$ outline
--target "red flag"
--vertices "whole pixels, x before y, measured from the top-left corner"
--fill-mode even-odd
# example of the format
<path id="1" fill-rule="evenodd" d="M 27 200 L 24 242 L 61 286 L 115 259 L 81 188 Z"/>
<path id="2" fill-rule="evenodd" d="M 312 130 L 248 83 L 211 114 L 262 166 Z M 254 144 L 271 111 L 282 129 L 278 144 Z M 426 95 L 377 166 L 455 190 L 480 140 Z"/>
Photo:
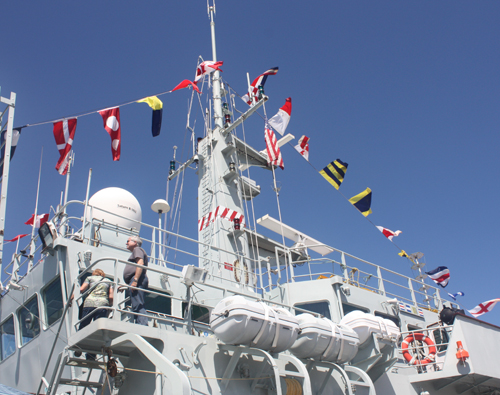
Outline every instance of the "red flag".
<path id="1" fill-rule="evenodd" d="M 398 230 L 394 232 L 389 229 L 385 228 L 381 226 L 376 226 L 383 234 L 386 237 L 391 241 L 392 241 L 393 237 L 398 236 L 403 232 L 399 230 Z"/>
<path id="2" fill-rule="evenodd" d="M 176 86 L 171 92 L 173 92 L 173 91 L 185 88 L 191 85 L 195 91 L 196 91 L 201 94 L 201 93 L 199 89 L 195 83 L 189 80 L 184 80 Z"/>
<path id="3" fill-rule="evenodd" d="M 291 97 L 286 99 L 286 103 L 281 107 L 276 115 L 269 119 L 268 123 L 279 133 L 283 136 L 286 129 L 290 120 L 292 108 Z"/>
<path id="4" fill-rule="evenodd" d="M 299 140 L 298 142 L 299 144 L 294 147 L 308 162 L 309 154 L 309 146 L 308 141 L 310 140 L 307 136 L 303 135 Z"/>
<path id="5" fill-rule="evenodd" d="M 69 160 L 69 156 L 72 146 L 76 130 L 77 121 L 76 117 L 71 119 L 69 119 L 54 123 L 53 132 L 60 155 L 60 157 L 55 167 L 61 175 L 65 175 L 67 173 Z"/>
<path id="6" fill-rule="evenodd" d="M 111 144 L 113 159 L 114 161 L 118 161 L 120 159 L 121 145 L 121 133 L 120 116 L 119 107 L 113 107 L 115 108 L 106 109 L 99 112 L 103 119 L 104 123 L 104 127 L 107 132 L 110 136 L 112 141 L 112 146 Z"/>
<path id="7" fill-rule="evenodd" d="M 267 128 L 265 130 L 265 136 L 266 146 L 268 158 L 268 166 L 274 165 L 279 166 L 284 171 L 284 165 L 279 146 L 277 142 L 276 137 L 274 133 L 271 129 Z"/>
<path id="8" fill-rule="evenodd" d="M 6 240 L 3 242 L 13 242 L 18 240 L 26 236 L 28 236 L 28 234 L 21 234 L 16 236 L 12 239 L 10 240 Z"/>
<path id="9" fill-rule="evenodd" d="M 211 73 L 217 70 L 221 71 L 220 66 L 224 65 L 222 61 L 213 62 L 215 61 L 204 61 L 198 65 L 194 82 L 196 84 L 203 76 Z"/>
<path id="10" fill-rule="evenodd" d="M 30 219 L 26 222 L 24 223 L 27 225 L 33 225 L 35 221 L 35 228 L 40 228 L 43 224 L 47 222 L 49 218 L 49 213 L 47 213 L 45 214 L 37 215 L 36 218 L 36 223 L 35 220 L 35 216 L 33 213 Z"/>

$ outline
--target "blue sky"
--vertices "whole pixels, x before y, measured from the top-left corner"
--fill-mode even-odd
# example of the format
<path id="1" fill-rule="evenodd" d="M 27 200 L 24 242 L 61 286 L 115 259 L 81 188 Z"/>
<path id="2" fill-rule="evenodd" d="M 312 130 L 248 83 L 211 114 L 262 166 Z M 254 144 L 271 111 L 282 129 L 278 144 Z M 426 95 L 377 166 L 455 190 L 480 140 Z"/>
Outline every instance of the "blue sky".
<path id="1" fill-rule="evenodd" d="M 369 187 L 373 190 L 372 213 L 368 218 L 375 224 L 404 232 L 394 241 L 408 253 L 423 251 L 428 269 L 448 265 L 452 278 L 446 290 L 466 292 L 460 302 L 468 309 L 498 296 L 497 244 L 500 237 L 496 199 L 500 194 L 500 169 L 498 156 L 500 32 L 500 3 L 492 1 L 383 1 L 285 2 L 276 0 L 243 2 L 217 0 L 216 24 L 218 59 L 224 61 L 222 77 L 241 95 L 245 93 L 247 71 L 252 79 L 272 66 L 281 70 L 266 82 L 267 114 L 273 116 L 291 95 L 294 109 L 288 131 L 298 138 L 303 134 L 310 137 L 310 161 L 318 170 L 337 157 L 350 164 L 341 191 L 348 198 Z M 3 5 L 3 33 L 0 83 L 2 97 L 17 92 L 16 125 L 36 123 L 108 107 L 172 89 L 182 79 L 193 78 L 198 56 L 211 60 L 210 33 L 205 0 L 185 2 L 145 1 L 96 2 L 8 2 Z M 84 200 L 89 167 L 93 169 L 91 193 L 112 185 L 132 191 L 142 205 L 144 221 L 154 224 L 158 217 L 148 208 L 154 200 L 165 197 L 167 171 L 174 144 L 178 146 L 179 161 L 192 156 L 185 144 L 186 113 L 190 90 L 160 96 L 165 106 L 161 136 L 153 140 L 150 130 L 151 114 L 145 103 L 122 107 L 122 159 L 113 163 L 109 139 L 98 113 L 79 118 L 74 145 L 77 160 L 71 176 L 70 199 Z M 276 172 L 282 185 L 280 199 L 283 222 L 327 244 L 406 275 L 413 275 L 408 261 L 397 256 L 398 249 L 386 239 L 289 146 L 283 148 L 285 170 Z M 11 168 L 6 238 L 30 231 L 25 222 L 34 209 L 40 151 L 44 148 L 39 212 L 56 206 L 66 181 L 54 169 L 58 156 L 50 124 L 24 129 Z M 196 193 L 197 177 L 191 169 L 186 173 L 181 232 L 196 237 L 197 209 Z M 263 192 L 255 202 L 258 217 L 267 213 L 278 217 L 269 171 L 252 171 Z M 259 117 L 246 127 L 247 139 L 259 149 L 264 149 L 263 124 Z M 190 120 L 197 121 L 195 132 L 202 135 L 202 120 L 198 104 Z M 500 326 L 500 307 L 481 318 Z M 13 246 L 5 246 L 4 260 L 11 256 Z M 207 107 L 207 89 L 200 101 Z M 237 108 L 246 109 L 242 101 Z"/>

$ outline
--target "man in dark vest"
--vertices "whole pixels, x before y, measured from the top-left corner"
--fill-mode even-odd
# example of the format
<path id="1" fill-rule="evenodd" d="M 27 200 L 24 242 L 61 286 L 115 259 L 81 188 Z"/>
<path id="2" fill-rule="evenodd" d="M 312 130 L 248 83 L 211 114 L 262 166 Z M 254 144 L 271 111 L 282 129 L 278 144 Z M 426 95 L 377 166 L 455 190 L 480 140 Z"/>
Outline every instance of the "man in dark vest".
<path id="1" fill-rule="evenodd" d="M 145 303 L 144 299 L 145 293 L 142 289 L 148 289 L 148 279 L 145 267 L 148 267 L 148 257 L 144 249 L 142 247 L 141 249 L 142 241 L 138 236 L 130 236 L 126 244 L 128 250 L 132 253 L 127 261 L 135 263 L 139 266 L 126 265 L 123 274 L 124 282 L 131 287 L 138 289 L 127 288 L 126 296 L 130 296 L 131 306 L 131 310 L 135 313 L 146 314 Z M 134 322 L 146 326 L 148 325 L 148 318 L 141 315 L 134 315 Z"/>

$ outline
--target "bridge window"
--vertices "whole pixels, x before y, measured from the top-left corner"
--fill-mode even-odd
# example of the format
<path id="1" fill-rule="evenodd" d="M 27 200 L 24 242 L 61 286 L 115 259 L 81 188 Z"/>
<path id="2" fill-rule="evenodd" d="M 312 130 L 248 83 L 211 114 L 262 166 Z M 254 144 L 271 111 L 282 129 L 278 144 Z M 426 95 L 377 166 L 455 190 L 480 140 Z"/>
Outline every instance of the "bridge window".
<path id="1" fill-rule="evenodd" d="M 210 310 L 206 307 L 194 304 L 192 304 L 191 307 L 191 317 L 192 321 L 195 321 L 203 323 L 209 324 L 210 320 Z M 187 303 L 183 301 L 182 305 L 182 309 L 184 317 L 185 319 L 187 315 Z"/>
<path id="2" fill-rule="evenodd" d="M 369 309 L 368 309 L 358 306 L 345 303 L 342 303 L 342 305 L 344 316 L 353 311 L 358 310 L 363 311 L 361 312 L 369 313 Z"/>
<path id="3" fill-rule="evenodd" d="M 34 338 L 40 333 L 39 311 L 38 304 L 38 298 L 36 294 L 33 298 L 26 303 L 19 309 L 17 314 L 18 316 L 19 325 L 21 332 L 21 346 L 29 342 Z"/>
<path id="4" fill-rule="evenodd" d="M 148 313 L 156 313 L 168 315 L 171 315 L 172 305 L 170 294 L 165 292 L 161 292 L 154 289 L 149 290 L 156 292 L 155 294 L 152 293 L 145 293 L 145 305 L 147 309 Z M 160 295 L 156 294 L 156 293 L 162 294 Z"/>
<path id="5" fill-rule="evenodd" d="M 387 319 L 393 322 L 399 327 L 400 327 L 400 320 L 398 317 L 388 314 L 376 311 L 375 312 L 375 316 L 381 317 L 385 319 Z"/>
<path id="6" fill-rule="evenodd" d="M 14 320 L 12 315 L 0 325 L 0 334 L 1 338 L 0 345 L 0 357 L 2 361 L 4 360 L 15 352 L 16 346 L 15 339 Z"/>
<path id="7" fill-rule="evenodd" d="M 58 277 L 47 286 L 43 289 L 42 294 L 42 299 L 44 304 L 45 316 L 45 321 L 48 327 L 50 326 L 58 320 L 62 316 L 63 308 L 63 303 L 62 292 L 61 288 L 60 277 Z"/>
<path id="8" fill-rule="evenodd" d="M 329 319 L 331 319 L 330 308 L 329 303 L 325 301 L 321 301 L 319 302 L 300 303 L 294 305 L 295 307 L 315 313 L 319 314 Z M 303 313 L 303 312 L 299 310 L 295 310 L 295 315 L 299 314 Z"/>

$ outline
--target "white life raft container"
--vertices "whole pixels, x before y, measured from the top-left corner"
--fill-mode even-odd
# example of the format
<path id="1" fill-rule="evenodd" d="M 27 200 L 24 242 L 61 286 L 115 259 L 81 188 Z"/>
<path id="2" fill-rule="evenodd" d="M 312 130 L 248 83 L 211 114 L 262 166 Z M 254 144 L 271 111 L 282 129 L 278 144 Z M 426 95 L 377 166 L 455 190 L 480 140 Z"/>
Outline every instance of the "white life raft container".
<path id="1" fill-rule="evenodd" d="M 359 335 L 360 346 L 367 342 L 371 337 L 373 333 L 386 340 L 396 343 L 400 335 L 400 330 L 395 323 L 390 320 L 357 310 L 355 310 L 344 316 L 340 323 L 353 329 Z"/>
<path id="2" fill-rule="evenodd" d="M 358 352 L 359 338 L 356 332 L 352 328 L 337 324 L 326 318 L 319 318 L 307 313 L 296 316 L 299 323 L 300 332 L 298 337 L 290 350 L 293 354 L 299 358 L 309 358 L 338 363 L 346 363 L 352 360 Z"/>
<path id="3" fill-rule="evenodd" d="M 298 322 L 294 315 L 282 308 L 271 307 L 262 302 L 250 301 L 238 295 L 222 299 L 211 312 L 210 325 L 213 332 L 221 341 L 227 344 L 242 345 L 253 347 L 272 352 L 280 352 L 290 348 L 297 338 L 298 334 Z"/>

